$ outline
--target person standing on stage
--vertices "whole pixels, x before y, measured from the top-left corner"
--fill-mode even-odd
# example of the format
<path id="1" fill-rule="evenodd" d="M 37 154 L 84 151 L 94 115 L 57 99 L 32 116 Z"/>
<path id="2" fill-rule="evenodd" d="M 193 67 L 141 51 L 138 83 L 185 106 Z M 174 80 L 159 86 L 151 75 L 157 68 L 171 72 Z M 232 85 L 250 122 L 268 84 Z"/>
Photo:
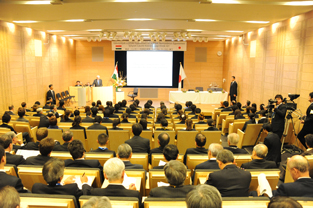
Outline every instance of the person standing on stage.
<path id="1" fill-rule="evenodd" d="M 282 95 L 278 94 L 275 96 L 276 102 L 277 100 L 276 106 L 272 115 L 272 129 L 273 133 L 275 133 L 281 138 L 283 134 L 285 125 L 285 117 L 287 109 L 286 108 L 285 104 L 283 104 L 283 99 Z"/>
<path id="2" fill-rule="evenodd" d="M 55 104 L 56 104 L 56 102 L 55 93 L 53 89 L 53 85 L 51 83 L 49 86 L 49 89 L 46 96 L 46 100 L 50 100 L 47 98 L 52 98 L 52 103 Z"/>
<path id="3" fill-rule="evenodd" d="M 230 85 L 230 89 L 229 94 L 230 98 L 230 102 L 235 101 L 236 101 L 237 94 L 237 90 L 238 86 L 236 81 L 235 80 L 235 76 L 232 76 L 232 81 Z"/>
<path id="4" fill-rule="evenodd" d="M 308 100 L 310 103 L 309 107 L 308 107 L 306 112 L 306 116 L 305 120 L 302 120 L 301 123 L 304 123 L 303 127 L 299 134 L 298 133 L 298 138 L 303 145 L 307 148 L 304 137 L 308 134 L 313 134 L 313 100 L 313 93 L 312 91 L 309 95 L 309 99 Z"/>
<path id="5" fill-rule="evenodd" d="M 94 81 L 92 85 L 96 87 L 100 87 L 103 86 L 102 83 L 102 78 L 101 80 L 99 75 L 97 75 L 97 77 Z"/>

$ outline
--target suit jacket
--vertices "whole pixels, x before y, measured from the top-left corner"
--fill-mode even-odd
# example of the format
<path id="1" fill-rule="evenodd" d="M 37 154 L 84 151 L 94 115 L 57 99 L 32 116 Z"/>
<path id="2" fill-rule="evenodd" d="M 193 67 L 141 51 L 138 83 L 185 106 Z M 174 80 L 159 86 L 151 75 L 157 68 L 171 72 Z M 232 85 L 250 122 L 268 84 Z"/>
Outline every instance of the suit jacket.
<path id="1" fill-rule="evenodd" d="M 276 162 L 272 161 L 268 161 L 264 159 L 254 159 L 250 162 L 248 162 L 241 165 L 241 168 L 248 169 L 268 169 L 277 168 Z"/>
<path id="2" fill-rule="evenodd" d="M 134 197 L 138 198 L 138 201 L 140 205 L 140 207 L 143 207 L 142 203 L 142 199 L 140 193 L 137 191 L 133 190 L 129 190 L 125 188 L 121 183 L 121 185 L 115 184 L 110 184 L 105 188 L 93 188 L 89 186 L 88 189 L 84 190 L 83 191 L 84 195 L 102 196 L 106 196 L 123 197 Z"/>
<path id="3" fill-rule="evenodd" d="M 285 120 L 286 111 L 287 111 L 285 104 L 282 104 L 277 107 L 279 108 L 275 108 L 274 111 L 274 116 L 272 118 L 272 131 L 275 133 L 279 132 L 283 132 L 284 128 Z"/>
<path id="4" fill-rule="evenodd" d="M 62 117 L 60 122 L 66 122 L 73 123 L 73 120 L 71 119 L 64 120 Z"/>
<path id="5" fill-rule="evenodd" d="M 99 162 L 98 160 L 76 160 L 68 159 L 64 161 L 65 163 L 65 167 L 79 167 L 94 168 L 98 168 L 100 172 L 100 177 L 102 182 L 104 181 L 103 168 Z"/>
<path id="6" fill-rule="evenodd" d="M 8 164 L 12 164 L 18 166 L 18 165 L 22 165 L 26 163 L 25 158 L 24 160 L 23 156 L 19 155 L 13 155 L 8 152 L 6 152 L 6 163 Z"/>
<path id="7" fill-rule="evenodd" d="M 22 149 L 31 150 L 39 150 L 39 143 L 41 142 L 29 142 L 23 147 L 22 148 Z"/>
<path id="8" fill-rule="evenodd" d="M 234 82 L 231 82 L 230 87 L 229 95 L 232 96 L 235 94 L 237 97 L 237 89 L 238 85 L 236 81 L 232 81 Z"/>
<path id="9" fill-rule="evenodd" d="M 86 128 L 82 126 L 78 125 L 79 126 L 74 126 L 69 128 L 72 129 L 83 130 L 84 132 L 85 140 L 87 138 L 86 133 Z"/>
<path id="10" fill-rule="evenodd" d="M 248 154 L 248 152 L 246 150 L 242 149 L 240 149 L 236 146 L 231 146 L 227 147 L 224 147 L 224 149 L 226 149 L 230 151 L 234 154 Z"/>
<path id="11" fill-rule="evenodd" d="M 56 104 L 55 91 L 53 90 L 48 90 L 46 95 L 46 99 L 47 101 L 49 97 L 52 97 L 53 101 L 53 104 Z M 53 95 L 52 92 L 51 91 L 53 91 Z"/>
<path id="12" fill-rule="evenodd" d="M 242 130 L 244 133 L 246 129 L 248 124 L 256 124 L 255 119 L 254 121 L 250 119 L 251 120 L 246 121 L 242 129 Z"/>
<path id="13" fill-rule="evenodd" d="M 68 146 L 69 142 L 64 142 L 62 145 L 58 144 L 54 146 L 53 151 L 67 151 L 68 153 Z"/>
<path id="14" fill-rule="evenodd" d="M 110 119 L 106 117 L 103 117 L 102 122 L 105 123 L 113 123 L 113 120 Z"/>
<path id="15" fill-rule="evenodd" d="M 88 152 L 92 152 L 105 153 L 113 153 L 113 157 L 116 157 L 116 155 L 115 151 L 107 149 L 103 150 L 104 149 L 96 148 L 98 149 L 91 150 Z"/>
<path id="16" fill-rule="evenodd" d="M 42 114 L 40 116 L 40 121 L 38 127 L 39 128 L 44 127 L 48 128 L 49 126 L 49 118 L 46 116 Z"/>
<path id="17" fill-rule="evenodd" d="M 203 131 L 217 131 L 219 130 L 215 127 L 208 127 L 208 128 Z"/>
<path id="18" fill-rule="evenodd" d="M 11 129 L 9 130 L 15 132 L 15 134 L 17 134 L 13 127 L 5 123 L 4 123 L 0 125 L 1 128 L 6 128 Z"/>
<path id="19" fill-rule="evenodd" d="M 98 80 L 96 79 L 95 79 L 92 84 L 93 85 L 96 87 L 100 87 L 103 86 L 102 81 L 102 79 L 99 79 L 99 84 L 98 85 Z"/>
<path id="20" fill-rule="evenodd" d="M 313 187 L 313 179 L 309 178 L 301 178 L 292 183 L 284 183 L 279 186 L 277 190 L 273 191 L 273 196 L 282 196 L 305 197 L 313 197 L 313 191 L 312 193 Z"/>
<path id="21" fill-rule="evenodd" d="M 5 172 L 0 171 L 0 189 L 6 186 L 11 186 L 15 188 L 17 192 L 21 193 L 25 193 L 28 191 L 26 190 L 25 190 L 20 178 L 6 174 Z"/>
<path id="22" fill-rule="evenodd" d="M 266 118 L 261 118 L 258 122 L 258 124 L 264 123 L 268 123 L 268 119 Z"/>
<path id="23" fill-rule="evenodd" d="M 276 163 L 281 162 L 281 151 L 280 153 L 281 148 L 281 144 L 280 139 L 278 135 L 271 132 L 269 132 L 267 136 L 264 140 L 264 144 L 268 147 L 268 153 L 265 159 L 271 161 L 275 161 Z"/>
<path id="24" fill-rule="evenodd" d="M 306 117 L 302 130 L 309 131 L 307 132 L 312 132 L 313 120 L 313 103 L 311 103 L 309 107 L 307 109 L 306 113 Z"/>
<path id="25" fill-rule="evenodd" d="M 139 164 L 133 164 L 129 161 L 123 161 L 125 165 L 125 169 L 143 169 L 143 166 Z"/>
<path id="26" fill-rule="evenodd" d="M 178 187 L 171 186 L 157 187 L 152 189 L 149 194 L 149 197 L 169 198 L 185 198 L 187 194 L 195 188 L 194 186 L 190 185 L 184 185 L 180 186 L 176 186 Z"/>
<path id="27" fill-rule="evenodd" d="M 203 148 L 197 147 L 195 148 L 188 148 L 185 153 L 184 158 L 184 164 L 186 164 L 187 156 L 189 154 L 203 154 L 207 155 L 208 153 L 208 149 L 201 147 Z"/>
<path id="28" fill-rule="evenodd" d="M 302 153 L 301 155 L 303 156 L 308 155 L 312 155 L 313 153 L 313 149 L 309 149 L 311 150 L 308 150 Z"/>
<path id="29" fill-rule="evenodd" d="M 137 153 L 150 153 L 150 140 L 139 136 L 134 136 L 134 137 L 130 139 L 125 141 L 125 143 L 129 144 L 132 148 L 132 152 Z"/>
<path id="30" fill-rule="evenodd" d="M 5 113 L 9 114 L 10 115 L 16 115 L 11 111 L 6 111 Z"/>
<path id="31" fill-rule="evenodd" d="M 36 156 L 28 157 L 26 160 L 26 165 L 41 165 L 43 166 L 47 161 L 51 159 L 51 157 L 49 156 L 38 155 Z"/>
<path id="32" fill-rule="evenodd" d="M 85 123 L 93 123 L 94 121 L 94 119 L 90 117 L 86 116 L 86 118 L 82 119 L 82 122 Z"/>
<path id="33" fill-rule="evenodd" d="M 20 117 L 16 119 L 16 121 L 23 122 L 28 122 L 29 124 L 29 120 L 26 119 L 22 117 Z"/>
<path id="34" fill-rule="evenodd" d="M 109 134 L 107 129 L 108 128 L 96 122 L 95 123 L 87 128 L 87 129 L 98 130 L 104 130 L 107 132 L 105 132 L 108 136 Z"/>
<path id="35" fill-rule="evenodd" d="M 227 107 L 223 109 L 222 108 L 221 112 L 233 111 L 231 107 Z"/>
<path id="36" fill-rule="evenodd" d="M 223 170 L 214 172 L 210 174 L 208 179 L 205 183 L 209 185 L 211 185 L 217 188 L 221 194 L 222 197 L 245 197 L 249 196 L 249 188 L 251 180 L 251 173 L 247 171 L 245 171 L 239 168 L 236 165 L 233 164 L 225 166 Z"/>
<path id="37" fill-rule="evenodd" d="M 217 162 L 215 161 L 217 160 L 208 160 L 204 162 L 199 164 L 194 168 L 196 169 L 220 169 Z"/>
<path id="38" fill-rule="evenodd" d="M 159 146 L 158 148 L 153 148 L 155 149 L 150 150 L 149 158 L 148 159 L 150 164 L 152 164 L 151 161 L 151 155 L 154 153 L 163 153 L 163 151 L 164 147 Z"/>

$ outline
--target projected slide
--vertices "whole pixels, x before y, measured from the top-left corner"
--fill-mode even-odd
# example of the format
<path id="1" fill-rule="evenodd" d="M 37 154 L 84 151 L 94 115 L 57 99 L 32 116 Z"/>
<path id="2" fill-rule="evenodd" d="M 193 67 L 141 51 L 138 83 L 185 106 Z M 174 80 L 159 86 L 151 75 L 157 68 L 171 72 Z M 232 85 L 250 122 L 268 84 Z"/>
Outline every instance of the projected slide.
<path id="1" fill-rule="evenodd" d="M 167 86 L 171 87 L 173 84 L 173 51 L 127 51 L 127 86 Z"/>

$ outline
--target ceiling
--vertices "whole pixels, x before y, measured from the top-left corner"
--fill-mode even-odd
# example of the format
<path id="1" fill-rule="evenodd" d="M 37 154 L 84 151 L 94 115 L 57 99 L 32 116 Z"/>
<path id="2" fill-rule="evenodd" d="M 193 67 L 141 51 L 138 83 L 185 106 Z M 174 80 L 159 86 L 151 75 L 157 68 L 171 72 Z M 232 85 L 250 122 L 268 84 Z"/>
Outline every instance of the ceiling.
<path id="1" fill-rule="evenodd" d="M 313 1 L 252 0 L 248 1 L 224 0 L 133 0 L 56 0 L 52 2 L 48 0 L 32 1 L 0 0 L 0 19 L 8 22 L 21 21 L 36 21 L 31 23 L 25 23 L 15 22 L 15 24 L 31 28 L 37 30 L 68 37 L 75 39 L 83 39 L 88 40 L 101 37 L 102 40 L 108 39 L 113 40 L 129 40 L 130 36 L 132 40 L 142 38 L 142 40 L 153 38 L 171 40 L 191 40 L 200 37 L 200 41 L 223 40 L 228 37 L 242 34 L 289 18 L 309 11 L 313 9 Z M 207 19 L 215 21 L 198 21 L 198 19 Z M 34 5 L 30 3 L 48 3 L 40 5 Z M 253 23 L 245 21 L 262 21 L 264 22 Z M 303 4 L 301 6 L 292 6 L 297 3 Z M 117 2 L 119 1 L 137 1 L 135 2 Z M 138 20 L 128 20 L 136 18 Z"/>

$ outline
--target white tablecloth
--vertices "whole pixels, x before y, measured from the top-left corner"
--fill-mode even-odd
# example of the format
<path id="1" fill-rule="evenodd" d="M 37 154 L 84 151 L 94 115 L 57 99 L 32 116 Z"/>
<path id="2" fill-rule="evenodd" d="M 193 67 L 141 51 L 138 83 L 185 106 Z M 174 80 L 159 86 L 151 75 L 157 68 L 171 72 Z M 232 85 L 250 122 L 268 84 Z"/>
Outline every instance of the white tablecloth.
<path id="1" fill-rule="evenodd" d="M 193 91 L 189 91 L 185 93 L 184 93 L 181 91 L 170 91 L 169 94 L 169 101 L 172 103 L 177 102 L 184 103 L 187 101 L 191 101 L 195 104 L 218 104 L 222 101 L 223 101 L 227 100 L 228 96 L 228 94 L 226 91 L 225 93 L 219 92 L 214 92 L 210 93 L 206 91 L 204 91 L 197 93 Z"/>

